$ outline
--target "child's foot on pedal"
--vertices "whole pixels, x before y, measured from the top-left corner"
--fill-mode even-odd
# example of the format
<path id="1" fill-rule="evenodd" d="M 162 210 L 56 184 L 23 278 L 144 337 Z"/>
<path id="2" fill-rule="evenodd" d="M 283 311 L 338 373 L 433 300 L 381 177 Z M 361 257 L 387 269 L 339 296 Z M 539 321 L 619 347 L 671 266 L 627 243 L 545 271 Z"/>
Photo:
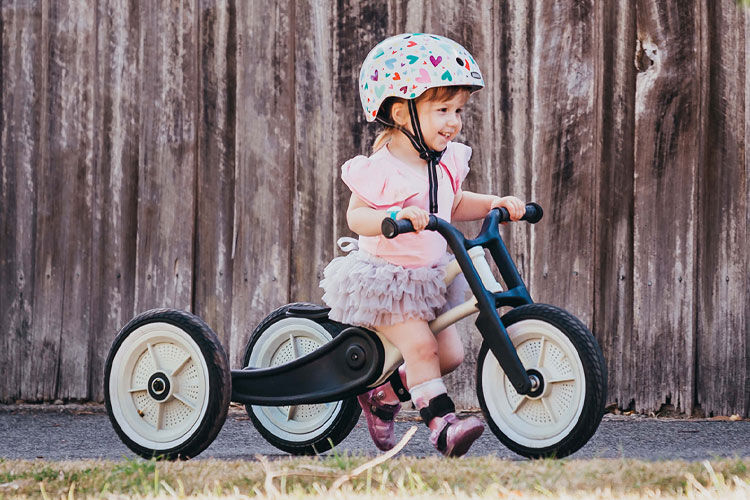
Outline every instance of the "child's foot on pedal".
<path id="1" fill-rule="evenodd" d="M 437 428 L 431 432 L 430 440 L 437 450 L 446 456 L 453 457 L 458 457 L 464 455 L 473 443 L 482 433 L 484 429 L 484 425 L 478 417 L 471 416 L 460 420 L 454 413 L 450 413 L 442 417 L 438 417 L 441 421 Z"/>
<path id="2" fill-rule="evenodd" d="M 376 388 L 358 396 L 358 401 L 364 412 L 367 422 L 369 432 L 374 443 L 379 450 L 386 451 L 392 449 L 396 443 L 394 424 L 393 420 L 395 416 L 399 411 L 401 407 L 400 403 L 392 404 L 382 403 L 382 391 Z"/>

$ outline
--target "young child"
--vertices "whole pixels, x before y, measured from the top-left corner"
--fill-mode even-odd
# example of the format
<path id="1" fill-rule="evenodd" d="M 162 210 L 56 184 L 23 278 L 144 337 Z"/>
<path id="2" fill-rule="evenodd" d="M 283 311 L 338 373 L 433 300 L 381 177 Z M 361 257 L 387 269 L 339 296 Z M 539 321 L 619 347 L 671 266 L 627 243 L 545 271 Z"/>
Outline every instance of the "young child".
<path id="1" fill-rule="evenodd" d="M 326 268 L 321 283 L 331 319 L 379 331 L 400 350 L 405 362 L 385 384 L 358 397 L 377 448 L 387 450 L 395 446 L 393 419 L 400 408 L 400 401 L 412 400 L 431 430 L 430 442 L 445 456 L 462 456 L 483 431 L 483 424 L 477 417 L 458 418 L 441 376 L 454 370 L 463 361 L 463 347 L 454 325 L 434 335 L 427 325 L 446 306 L 445 266 L 449 260 L 446 241 L 436 232 L 425 230 L 430 212 L 448 221 L 481 219 L 494 207 L 507 207 L 513 221 L 522 218 L 525 204 L 517 198 L 476 194 L 460 189 L 467 174 L 471 148 L 452 141 L 462 129 L 462 111 L 471 94 L 485 86 L 477 63 L 463 47 L 448 38 L 427 34 L 402 34 L 384 40 L 369 53 L 361 68 L 359 83 L 360 96 L 368 122 L 377 121 L 386 127 L 376 139 L 371 157 L 357 156 L 342 165 L 342 178 L 352 192 L 346 216 L 350 229 L 359 235 L 358 248 L 344 257 L 335 258 Z M 380 234 L 381 221 L 387 217 L 410 220 L 417 231 L 388 240 Z"/>

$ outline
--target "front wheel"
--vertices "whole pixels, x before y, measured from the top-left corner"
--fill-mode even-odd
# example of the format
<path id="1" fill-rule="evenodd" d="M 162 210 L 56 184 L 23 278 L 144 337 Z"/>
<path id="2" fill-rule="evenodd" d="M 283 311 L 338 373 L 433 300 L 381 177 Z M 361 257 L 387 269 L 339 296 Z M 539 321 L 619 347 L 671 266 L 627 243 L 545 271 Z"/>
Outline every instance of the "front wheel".
<path id="1" fill-rule="evenodd" d="M 105 366 L 104 386 L 106 409 L 116 433 L 131 450 L 144 458 L 175 459 L 187 459 L 195 456 L 207 447 L 217 435 L 226 418 L 231 394 L 231 378 L 227 356 L 214 332 L 200 318 L 184 311 L 165 309 L 156 309 L 144 313 L 131 320 L 119 333 L 112 345 Z"/>
<path id="2" fill-rule="evenodd" d="M 499 440 L 514 452 L 529 458 L 550 457 L 562 457 L 572 454 L 586 444 L 598 427 L 604 412 L 607 382 L 605 361 L 594 336 L 578 319 L 560 308 L 543 304 L 531 304 L 516 308 L 503 316 L 502 321 L 525 369 L 541 381 L 538 388 L 527 395 L 518 395 L 486 343 L 481 346 L 477 368 L 477 390 L 479 402 L 490 427 Z"/>

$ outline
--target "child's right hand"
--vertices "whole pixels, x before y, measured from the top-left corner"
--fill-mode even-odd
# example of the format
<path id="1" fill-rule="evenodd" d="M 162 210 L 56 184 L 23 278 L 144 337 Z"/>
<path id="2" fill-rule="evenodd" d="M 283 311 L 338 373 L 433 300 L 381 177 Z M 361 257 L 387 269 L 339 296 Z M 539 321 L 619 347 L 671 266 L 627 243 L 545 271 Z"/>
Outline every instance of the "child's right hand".
<path id="1" fill-rule="evenodd" d="M 410 220 L 416 232 L 422 231 L 427 225 L 429 221 L 429 213 L 424 209 L 414 206 L 408 206 L 398 212 L 395 219 L 406 219 Z"/>

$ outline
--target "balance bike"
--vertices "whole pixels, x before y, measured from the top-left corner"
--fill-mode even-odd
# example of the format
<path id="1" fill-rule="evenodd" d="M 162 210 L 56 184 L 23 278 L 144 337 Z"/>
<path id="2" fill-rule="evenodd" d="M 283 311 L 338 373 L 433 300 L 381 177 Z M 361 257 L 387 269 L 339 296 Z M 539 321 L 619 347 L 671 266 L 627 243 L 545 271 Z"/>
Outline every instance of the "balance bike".
<path id="1" fill-rule="evenodd" d="M 296 302 L 276 309 L 255 328 L 245 348 L 242 369 L 230 371 L 227 355 L 210 327 L 198 317 L 182 310 L 154 309 L 132 319 L 117 335 L 106 359 L 104 385 L 106 407 L 114 429 L 125 444 L 139 456 L 184 460 L 195 456 L 211 444 L 226 419 L 230 401 L 242 403 L 257 430 L 272 445 L 294 455 L 322 453 L 345 439 L 357 422 L 361 411 L 355 396 L 383 383 L 403 361 L 399 352 L 383 335 L 367 329 L 340 323 L 328 318 L 329 308 L 313 304 Z M 478 311 L 476 325 L 483 339 L 477 358 L 476 387 L 479 402 L 490 429 L 504 445 L 524 457 L 564 457 L 580 449 L 596 431 L 603 415 L 606 396 L 606 367 L 600 347 L 591 332 L 574 315 L 552 305 L 534 304 L 499 233 L 499 223 L 510 220 L 507 210 L 495 208 L 485 218 L 478 237 L 468 240 L 453 225 L 431 214 L 427 229 L 442 234 L 456 257 L 446 268 L 446 285 L 463 271 L 473 297 L 436 318 L 428 324 L 435 333 Z M 409 220 L 384 219 L 381 230 L 388 239 L 413 230 Z M 541 206 L 529 203 L 523 220 L 536 224 L 542 217 Z M 497 282 L 485 257 L 488 248 L 505 284 L 505 289 Z M 512 308 L 500 318 L 499 308 Z"/>

